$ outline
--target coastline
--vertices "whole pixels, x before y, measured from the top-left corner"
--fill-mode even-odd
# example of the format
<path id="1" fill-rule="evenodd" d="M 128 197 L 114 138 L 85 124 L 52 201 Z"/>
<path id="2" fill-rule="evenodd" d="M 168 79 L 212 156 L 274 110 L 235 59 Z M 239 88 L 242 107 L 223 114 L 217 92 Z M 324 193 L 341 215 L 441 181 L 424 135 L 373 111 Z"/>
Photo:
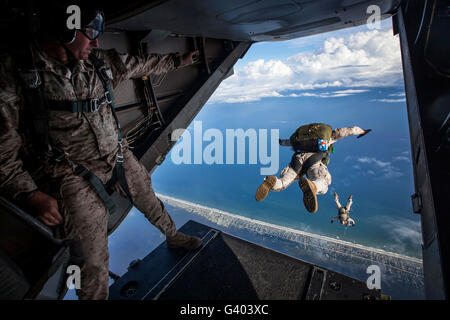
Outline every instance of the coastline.
<path id="1" fill-rule="evenodd" d="M 405 260 L 409 262 L 422 265 L 422 259 L 420 259 L 381 249 L 365 246 L 342 240 L 311 233 L 295 229 L 280 226 L 257 220 L 252 219 L 227 212 L 217 209 L 208 207 L 188 201 L 175 198 L 157 193 L 157 196 L 172 206 L 177 207 L 198 215 L 218 225 L 225 227 L 234 227 L 243 228 L 251 226 L 251 230 L 257 233 L 270 235 L 280 237 L 290 241 L 301 242 L 302 238 L 306 237 L 318 242 L 319 246 L 321 241 L 335 245 L 348 247 L 366 252 L 370 255 L 377 254 L 397 259 Z"/>

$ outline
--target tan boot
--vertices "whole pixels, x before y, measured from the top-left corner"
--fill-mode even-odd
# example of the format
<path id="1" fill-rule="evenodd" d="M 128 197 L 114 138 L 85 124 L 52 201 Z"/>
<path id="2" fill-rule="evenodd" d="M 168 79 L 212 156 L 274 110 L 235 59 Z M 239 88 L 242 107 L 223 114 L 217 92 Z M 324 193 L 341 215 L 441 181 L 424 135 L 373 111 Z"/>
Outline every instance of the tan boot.
<path id="1" fill-rule="evenodd" d="M 313 213 L 317 212 L 318 208 L 317 195 L 316 197 L 317 192 L 317 188 L 316 188 L 315 184 L 306 178 L 300 176 L 299 180 L 299 184 L 301 189 L 303 193 L 303 200 L 305 208 L 311 213 Z"/>
<path id="2" fill-rule="evenodd" d="M 276 177 L 274 176 L 270 176 L 265 179 L 265 180 L 258 188 L 255 195 L 255 199 L 258 201 L 263 201 L 267 196 L 269 192 L 275 185 L 276 181 Z"/>
<path id="3" fill-rule="evenodd" d="M 183 248 L 189 250 L 194 250 L 198 248 L 202 245 L 202 241 L 200 238 L 192 236 L 187 235 L 177 231 L 175 235 L 171 237 L 167 236 L 166 237 L 167 248 Z"/>

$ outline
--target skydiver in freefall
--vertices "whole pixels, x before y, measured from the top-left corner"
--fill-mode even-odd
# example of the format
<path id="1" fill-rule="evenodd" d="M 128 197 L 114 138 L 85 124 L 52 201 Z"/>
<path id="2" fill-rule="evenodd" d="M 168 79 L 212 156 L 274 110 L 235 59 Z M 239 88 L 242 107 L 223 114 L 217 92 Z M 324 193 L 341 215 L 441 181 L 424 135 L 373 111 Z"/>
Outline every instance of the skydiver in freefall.
<path id="1" fill-rule="evenodd" d="M 256 201 L 261 201 L 265 199 L 270 191 L 281 191 L 285 189 L 296 180 L 299 180 L 299 185 L 303 193 L 303 201 L 306 209 L 312 214 L 318 211 L 317 194 L 325 194 L 331 182 L 331 176 L 328 170 L 327 166 L 329 162 L 329 155 L 334 152 L 334 148 L 333 144 L 338 140 L 345 137 L 356 135 L 360 138 L 370 132 L 371 129 L 364 130 L 357 126 L 333 129 L 329 125 L 321 123 L 313 123 L 299 127 L 289 139 L 280 139 L 279 142 L 281 146 L 291 146 L 295 152 L 289 165 L 281 171 L 280 179 L 275 176 L 269 176 L 265 178 L 263 183 L 258 187 L 255 197 Z"/>
<path id="2" fill-rule="evenodd" d="M 339 201 L 339 198 L 336 192 L 334 192 L 335 202 L 338 209 L 338 216 L 332 218 L 331 223 L 335 222 L 334 221 L 334 220 L 339 219 L 339 220 L 342 225 L 349 226 L 353 226 L 355 225 L 355 221 L 351 218 L 349 216 L 349 212 L 351 208 L 352 204 L 352 195 L 349 196 L 348 201 L 348 202 L 345 207 L 342 207 L 342 206 Z"/>

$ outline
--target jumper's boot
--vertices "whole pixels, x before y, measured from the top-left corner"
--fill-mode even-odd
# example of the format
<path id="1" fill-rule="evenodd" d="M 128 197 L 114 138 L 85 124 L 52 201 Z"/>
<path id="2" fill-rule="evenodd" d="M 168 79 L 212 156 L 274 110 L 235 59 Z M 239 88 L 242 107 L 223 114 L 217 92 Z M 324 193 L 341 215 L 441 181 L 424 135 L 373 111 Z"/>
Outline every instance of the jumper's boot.
<path id="1" fill-rule="evenodd" d="M 305 208 L 311 213 L 313 213 L 317 212 L 318 208 L 317 195 L 316 197 L 317 192 L 317 188 L 316 188 L 315 184 L 306 178 L 300 176 L 299 181 L 299 185 L 303 193 L 303 200 Z"/>
<path id="2" fill-rule="evenodd" d="M 263 201 L 267 196 L 270 190 L 275 186 L 276 180 L 277 178 L 274 176 L 268 176 L 270 177 L 266 177 L 264 181 L 258 188 L 255 195 L 255 199 L 258 201 Z"/>
<path id="3" fill-rule="evenodd" d="M 194 250 L 198 248 L 202 245 L 202 241 L 200 238 L 192 236 L 186 235 L 178 231 L 177 231 L 175 235 L 171 237 L 167 236 L 166 237 L 167 247 L 170 248 L 183 248 L 189 250 Z"/>

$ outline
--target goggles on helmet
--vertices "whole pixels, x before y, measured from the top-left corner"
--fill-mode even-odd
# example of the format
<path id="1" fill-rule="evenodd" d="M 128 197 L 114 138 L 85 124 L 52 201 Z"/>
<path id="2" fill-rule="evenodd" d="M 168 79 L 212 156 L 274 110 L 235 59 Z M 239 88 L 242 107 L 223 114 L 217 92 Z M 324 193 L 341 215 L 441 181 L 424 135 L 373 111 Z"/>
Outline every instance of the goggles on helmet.
<path id="1" fill-rule="evenodd" d="M 98 12 L 96 16 L 84 29 L 80 30 L 89 40 L 94 40 L 100 36 L 104 31 L 104 18 L 102 13 Z"/>

